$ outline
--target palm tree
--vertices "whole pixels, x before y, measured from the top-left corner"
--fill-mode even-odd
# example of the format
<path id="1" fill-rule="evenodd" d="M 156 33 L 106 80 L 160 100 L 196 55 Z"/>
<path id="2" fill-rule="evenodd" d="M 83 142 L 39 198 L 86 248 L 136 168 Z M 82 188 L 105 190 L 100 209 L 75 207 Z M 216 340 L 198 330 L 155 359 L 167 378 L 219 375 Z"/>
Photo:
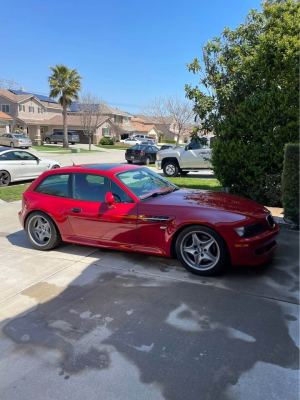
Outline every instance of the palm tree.
<path id="1" fill-rule="evenodd" d="M 78 100 L 78 93 L 81 89 L 81 81 L 82 77 L 77 73 L 79 72 L 75 69 L 72 70 L 67 67 L 63 65 L 56 64 L 55 67 L 49 67 L 52 73 L 48 78 L 50 89 L 50 98 L 56 98 L 59 96 L 58 102 L 62 105 L 63 109 L 63 147 L 68 148 L 67 119 L 67 106 L 72 104 L 72 100 Z"/>

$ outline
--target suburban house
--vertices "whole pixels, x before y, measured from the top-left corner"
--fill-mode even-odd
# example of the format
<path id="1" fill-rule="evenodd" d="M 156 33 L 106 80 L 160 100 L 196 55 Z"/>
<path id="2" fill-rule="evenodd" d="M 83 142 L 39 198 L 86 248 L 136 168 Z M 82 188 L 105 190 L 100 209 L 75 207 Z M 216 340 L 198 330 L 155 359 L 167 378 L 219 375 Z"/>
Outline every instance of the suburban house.
<path id="1" fill-rule="evenodd" d="M 164 122 L 163 124 L 161 119 L 157 117 L 149 117 L 145 115 L 140 114 L 136 115 L 136 116 L 140 123 L 144 125 L 145 127 L 154 126 L 159 133 L 160 131 L 160 137 L 161 135 L 163 139 L 177 140 L 177 136 L 176 131 L 174 128 L 174 122 L 172 118 L 165 117 Z"/>
<path id="2" fill-rule="evenodd" d="M 10 131 L 10 124 L 12 120 L 12 117 L 9 115 L 5 113 L 0 110 L 0 135 L 11 132 Z"/>
<path id="3" fill-rule="evenodd" d="M 144 134 L 150 137 L 152 137 L 158 140 L 158 138 L 162 133 L 157 129 L 155 125 L 151 124 L 144 124 L 142 119 L 134 117 L 132 120 L 131 125 L 138 130 L 134 133 L 137 134 Z"/>

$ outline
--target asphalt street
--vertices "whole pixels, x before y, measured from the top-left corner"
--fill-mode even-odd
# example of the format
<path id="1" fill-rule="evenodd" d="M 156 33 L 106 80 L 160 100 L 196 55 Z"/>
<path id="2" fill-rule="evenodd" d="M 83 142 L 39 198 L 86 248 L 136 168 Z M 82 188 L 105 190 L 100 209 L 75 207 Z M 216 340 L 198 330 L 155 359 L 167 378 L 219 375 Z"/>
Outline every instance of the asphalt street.
<path id="1" fill-rule="evenodd" d="M 295 400 L 299 397 L 299 282 L 298 232 L 282 231 L 278 241 L 278 247 L 271 261 L 259 267 L 228 267 L 226 274 L 216 277 L 197 277 L 187 272 L 176 260 L 67 244 L 47 253 L 38 251 L 31 248 L 17 218 L 20 204 L 0 203 L 0 400 L 64 399 L 115 400 L 133 399 L 178 400 L 218 399 Z"/>

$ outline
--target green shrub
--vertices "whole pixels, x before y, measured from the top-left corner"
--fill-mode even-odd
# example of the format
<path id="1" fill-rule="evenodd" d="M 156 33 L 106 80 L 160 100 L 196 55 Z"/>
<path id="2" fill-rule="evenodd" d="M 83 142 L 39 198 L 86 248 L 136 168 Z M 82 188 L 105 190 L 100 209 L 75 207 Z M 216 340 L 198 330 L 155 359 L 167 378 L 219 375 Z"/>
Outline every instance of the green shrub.
<path id="1" fill-rule="evenodd" d="M 188 143 L 188 137 L 184 137 L 184 141 L 182 142 L 187 143 Z"/>
<path id="2" fill-rule="evenodd" d="M 115 142 L 118 143 L 120 142 L 120 139 L 118 138 L 116 138 Z"/>
<path id="3" fill-rule="evenodd" d="M 103 137 L 102 139 L 101 137 L 99 144 L 104 145 L 113 145 L 114 143 L 113 139 L 111 138 Z"/>
<path id="4" fill-rule="evenodd" d="M 169 144 L 176 144 L 176 141 L 175 140 L 165 139 L 164 138 L 164 143 Z"/>
<path id="5" fill-rule="evenodd" d="M 284 216 L 294 222 L 299 227 L 299 144 L 286 144 L 285 148 L 284 159 L 284 163 L 282 179 L 282 195 L 284 211 Z"/>

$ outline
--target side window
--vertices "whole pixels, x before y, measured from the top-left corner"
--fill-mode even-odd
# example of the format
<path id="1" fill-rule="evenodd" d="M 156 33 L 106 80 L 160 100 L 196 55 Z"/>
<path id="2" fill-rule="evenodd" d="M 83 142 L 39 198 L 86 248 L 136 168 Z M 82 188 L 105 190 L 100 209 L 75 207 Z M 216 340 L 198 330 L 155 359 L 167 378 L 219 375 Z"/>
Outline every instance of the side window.
<path id="1" fill-rule="evenodd" d="M 105 202 L 105 197 L 106 193 L 110 191 L 109 180 L 108 178 L 101 175 L 95 174 L 90 174 L 78 173 L 74 175 L 73 188 L 73 195 L 74 199 L 97 202 Z"/>
<path id="2" fill-rule="evenodd" d="M 199 141 L 197 142 L 190 142 L 188 146 L 188 149 L 191 150 L 201 149 L 202 147 L 201 143 Z"/>
<path id="3" fill-rule="evenodd" d="M 130 196 L 113 181 L 111 181 L 111 191 L 113 195 L 115 198 L 116 203 L 132 203 L 133 201 Z"/>
<path id="4" fill-rule="evenodd" d="M 8 153 L 1 154 L 0 157 L 0 161 L 15 160 L 14 153 L 15 152 L 6 152 Z"/>
<path id="5" fill-rule="evenodd" d="M 69 197 L 70 189 L 69 191 L 70 186 L 69 182 L 70 178 L 70 174 L 54 174 L 56 175 L 51 175 L 47 177 L 36 187 L 35 192 L 37 192 L 43 194 L 51 195 L 56 197 L 60 197 L 67 198 Z"/>
<path id="6" fill-rule="evenodd" d="M 14 155 L 15 159 L 29 161 L 36 161 L 36 157 L 29 153 L 22 151 L 14 151 Z"/>

